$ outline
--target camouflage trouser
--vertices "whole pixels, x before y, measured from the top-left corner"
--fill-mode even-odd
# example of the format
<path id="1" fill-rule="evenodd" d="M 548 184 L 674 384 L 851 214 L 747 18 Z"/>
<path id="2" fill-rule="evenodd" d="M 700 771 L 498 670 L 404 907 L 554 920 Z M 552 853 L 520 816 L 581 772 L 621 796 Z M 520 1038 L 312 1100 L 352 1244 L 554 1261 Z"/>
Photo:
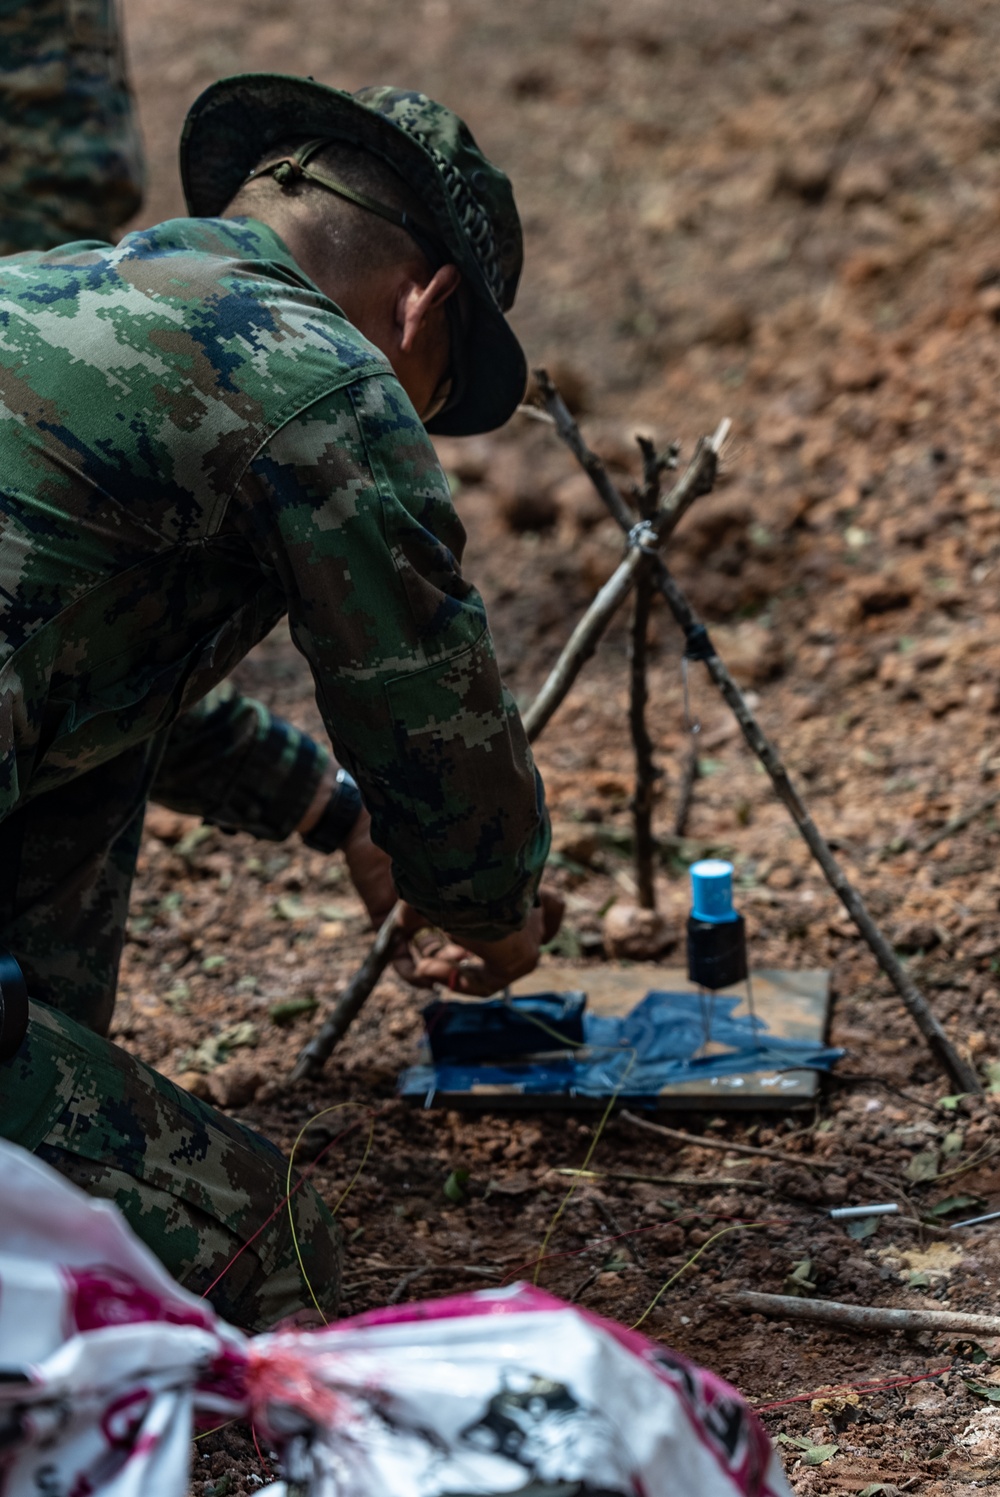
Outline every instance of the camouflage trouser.
<path id="1" fill-rule="evenodd" d="M 76 238 L 110 240 L 114 231 L 137 211 L 142 198 L 142 152 L 125 75 L 115 0 L 0 0 L 0 255 L 51 248 Z"/>
<path id="2" fill-rule="evenodd" d="M 42 1004 L 32 1003 L 27 1035 L 14 1059 L 0 1063 L 0 1135 L 30 1150 L 89 1193 L 115 1202 L 133 1229 L 183 1286 L 207 1297 L 226 1321 L 255 1332 L 313 1304 L 295 1250 L 295 1238 L 319 1305 L 328 1317 L 336 1315 L 340 1281 L 341 1238 L 330 1212 L 308 1183 L 291 1195 L 294 1235 L 285 1204 L 287 1165 L 279 1151 L 261 1137 L 203 1103 L 127 1053 Z"/>
<path id="3" fill-rule="evenodd" d="M 0 1065 L 0 1134 L 34 1151 L 90 1193 L 115 1200 L 136 1232 L 180 1281 L 197 1292 L 205 1290 L 275 1210 L 275 1219 L 233 1264 L 209 1296 L 226 1319 L 255 1330 L 312 1303 L 295 1255 L 285 1196 L 285 1162 L 271 1144 L 202 1103 L 100 1036 L 110 1024 L 129 897 L 147 797 L 277 840 L 293 831 L 313 797 L 327 754 L 316 743 L 225 685 L 159 737 L 29 802 L 0 824 L 0 943 L 19 960 L 34 1002 L 27 1038 L 13 1060 Z M 293 1198 L 296 1232 L 311 1281 L 325 1314 L 334 1311 L 339 1287 L 339 1233 L 328 1211 L 311 1187 L 302 1186 Z"/>
<path id="4" fill-rule="evenodd" d="M 34 799 L 0 823 L 0 943 L 20 962 L 31 994 L 99 1033 L 107 1033 L 111 1020 L 129 899 L 147 798 L 268 839 L 282 840 L 294 830 L 312 800 L 328 754 L 309 738 L 225 684 L 159 736 Z"/>

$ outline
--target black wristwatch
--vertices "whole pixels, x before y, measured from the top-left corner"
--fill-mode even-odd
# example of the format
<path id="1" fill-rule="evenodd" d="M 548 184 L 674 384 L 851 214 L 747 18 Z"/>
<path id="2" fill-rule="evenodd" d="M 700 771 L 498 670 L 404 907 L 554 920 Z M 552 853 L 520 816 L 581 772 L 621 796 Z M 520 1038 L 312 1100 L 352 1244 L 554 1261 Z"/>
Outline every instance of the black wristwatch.
<path id="1" fill-rule="evenodd" d="M 333 789 L 327 804 L 314 826 L 302 836 L 303 843 L 312 849 L 329 854 L 341 847 L 354 826 L 363 808 L 363 802 L 356 782 L 346 770 L 340 768 L 337 772 Z"/>

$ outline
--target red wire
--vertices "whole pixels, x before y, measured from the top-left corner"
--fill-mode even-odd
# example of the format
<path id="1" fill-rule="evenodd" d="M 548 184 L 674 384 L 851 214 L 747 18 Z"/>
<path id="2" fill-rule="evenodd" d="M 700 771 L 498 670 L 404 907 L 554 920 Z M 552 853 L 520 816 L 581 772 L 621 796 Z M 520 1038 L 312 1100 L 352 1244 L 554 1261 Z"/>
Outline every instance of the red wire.
<path id="1" fill-rule="evenodd" d="M 267 1476 L 273 1475 L 268 1464 L 264 1457 L 257 1439 L 256 1431 L 254 1422 L 251 1419 L 250 1426 L 253 1443 L 257 1454 L 263 1468 Z"/>
<path id="2" fill-rule="evenodd" d="M 302 1172 L 298 1181 L 256 1231 L 240 1247 L 202 1294 L 201 1298 L 207 1298 L 246 1249 L 250 1247 L 283 1210 L 284 1211 L 292 1197 L 311 1177 L 318 1167 L 320 1162 L 329 1149 L 365 1121 L 379 1116 L 387 1109 L 383 1107 L 376 1112 L 365 1114 L 332 1138 L 324 1145 L 310 1165 Z"/>
<path id="3" fill-rule="evenodd" d="M 750 1405 L 756 1414 L 766 1412 L 800 1402 L 808 1402 L 820 1398 L 835 1398 L 846 1393 L 866 1394 L 934 1379 L 952 1370 L 950 1365 L 926 1373 L 894 1379 L 876 1380 L 854 1384 L 842 1384 L 832 1388 L 824 1388 L 785 1399 L 762 1404 L 758 1403 Z"/>

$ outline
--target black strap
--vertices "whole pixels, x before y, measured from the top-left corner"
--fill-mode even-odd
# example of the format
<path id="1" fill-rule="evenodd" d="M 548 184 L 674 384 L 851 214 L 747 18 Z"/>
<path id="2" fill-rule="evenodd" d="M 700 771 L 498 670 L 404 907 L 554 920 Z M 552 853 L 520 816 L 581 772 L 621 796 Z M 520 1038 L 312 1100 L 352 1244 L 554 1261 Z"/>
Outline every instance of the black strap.
<path id="1" fill-rule="evenodd" d="M 245 183 L 270 174 L 282 188 L 298 178 L 307 180 L 403 229 L 417 244 L 435 270 L 451 259 L 434 233 L 407 213 L 389 206 L 321 171 L 307 165 L 330 141 L 323 137 L 304 142 L 292 154 L 257 168 L 244 179 Z"/>
<path id="2" fill-rule="evenodd" d="M 13 1057 L 21 1046 L 27 1030 L 29 1009 L 27 988 L 19 964 L 10 953 L 0 950 L 0 1063 Z"/>
<path id="3" fill-rule="evenodd" d="M 684 657 L 692 661 L 704 661 L 714 657 L 716 652 L 705 625 L 699 623 L 692 626 L 686 631 Z"/>

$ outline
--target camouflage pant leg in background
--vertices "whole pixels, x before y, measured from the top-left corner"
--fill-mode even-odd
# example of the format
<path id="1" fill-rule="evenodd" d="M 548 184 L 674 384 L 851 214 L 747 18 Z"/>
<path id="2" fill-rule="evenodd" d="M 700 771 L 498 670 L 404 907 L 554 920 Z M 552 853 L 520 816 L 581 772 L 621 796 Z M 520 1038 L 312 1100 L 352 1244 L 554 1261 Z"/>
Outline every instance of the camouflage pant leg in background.
<path id="1" fill-rule="evenodd" d="M 152 740 L 27 803 L 0 824 L 0 945 L 10 951 L 22 966 L 30 995 L 100 1034 L 107 1033 L 112 1016 L 130 894 L 141 834 L 145 804 L 162 744 Z"/>
<path id="2" fill-rule="evenodd" d="M 115 1202 L 132 1228 L 181 1284 L 200 1295 L 226 1270 L 207 1297 L 226 1321 L 255 1332 L 313 1304 L 297 1259 L 285 1196 L 287 1163 L 268 1141 L 205 1105 L 121 1049 L 42 1005 L 32 1002 L 27 1036 L 14 1058 L 0 1064 L 0 1135 L 32 1151 L 90 1194 Z M 308 1276 L 324 1315 L 335 1316 L 339 1297 L 341 1242 L 336 1222 L 313 1188 L 304 1183 L 292 1197 L 295 1233 Z M 234 1256 L 263 1226 L 263 1231 L 239 1257 Z"/>
<path id="3" fill-rule="evenodd" d="M 143 181 L 142 150 L 126 80 L 115 0 L 0 0 L 0 255 L 51 248 L 76 239 L 108 240 L 140 207 Z"/>
<path id="4" fill-rule="evenodd" d="M 162 734 L 28 802 L 0 823 L 0 943 L 21 963 L 31 995 L 103 1035 L 111 1023 L 129 901 L 147 797 L 273 841 L 289 836 L 310 804 L 328 758 L 327 750 L 225 682 Z"/>

